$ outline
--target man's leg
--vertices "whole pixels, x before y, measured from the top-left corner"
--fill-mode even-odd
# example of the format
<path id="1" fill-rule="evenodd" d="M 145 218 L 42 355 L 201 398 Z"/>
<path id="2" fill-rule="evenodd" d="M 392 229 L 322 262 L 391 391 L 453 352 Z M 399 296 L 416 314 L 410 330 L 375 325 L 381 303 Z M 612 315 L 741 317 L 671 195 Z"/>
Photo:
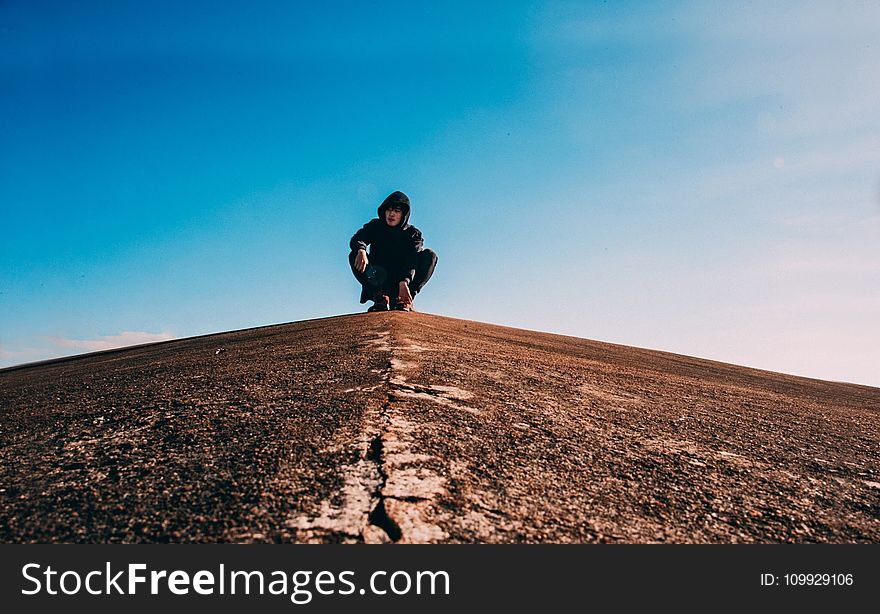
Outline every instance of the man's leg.
<path id="1" fill-rule="evenodd" d="M 415 273 L 410 284 L 410 291 L 413 297 L 427 284 L 434 272 L 438 259 L 436 254 L 433 250 L 425 249 L 415 254 Z"/>
<path id="2" fill-rule="evenodd" d="M 355 269 L 354 264 L 357 253 L 354 251 L 349 253 L 349 260 L 350 268 L 356 279 L 362 286 L 362 291 L 360 299 L 361 304 L 373 299 L 384 283 L 388 274 L 383 267 L 370 264 L 364 272 L 360 272 Z"/>

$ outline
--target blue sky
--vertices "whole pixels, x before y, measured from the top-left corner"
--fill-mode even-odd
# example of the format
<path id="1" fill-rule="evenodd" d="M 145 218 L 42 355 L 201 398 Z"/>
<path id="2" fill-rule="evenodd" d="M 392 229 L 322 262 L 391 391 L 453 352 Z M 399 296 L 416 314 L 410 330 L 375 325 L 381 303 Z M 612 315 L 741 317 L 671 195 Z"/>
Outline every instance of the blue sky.
<path id="1" fill-rule="evenodd" d="M 880 386 L 880 70 L 880 4 L 869 2 L 736 3 L 462 2 L 50 2 L 6 0 L 0 11 L 0 366 L 124 345 L 360 311 L 358 287 L 346 266 L 347 241 L 391 190 L 404 190 L 413 200 L 412 220 L 441 258 L 435 277 L 415 302 L 421 311 L 683 353 L 784 372 Z"/>

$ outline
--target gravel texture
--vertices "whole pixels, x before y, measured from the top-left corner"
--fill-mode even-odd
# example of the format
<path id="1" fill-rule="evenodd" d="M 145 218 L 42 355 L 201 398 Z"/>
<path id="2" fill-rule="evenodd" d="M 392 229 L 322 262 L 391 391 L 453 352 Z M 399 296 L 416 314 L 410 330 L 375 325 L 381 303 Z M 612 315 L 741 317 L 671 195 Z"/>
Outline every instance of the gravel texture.
<path id="1" fill-rule="evenodd" d="M 880 388 L 806 379 L 665 353 L 416 313 L 393 312 L 352 315 L 246 330 L 104 352 L 0 371 L 0 541 L 7 542 L 640 542 L 879 542 L 880 530 Z"/>

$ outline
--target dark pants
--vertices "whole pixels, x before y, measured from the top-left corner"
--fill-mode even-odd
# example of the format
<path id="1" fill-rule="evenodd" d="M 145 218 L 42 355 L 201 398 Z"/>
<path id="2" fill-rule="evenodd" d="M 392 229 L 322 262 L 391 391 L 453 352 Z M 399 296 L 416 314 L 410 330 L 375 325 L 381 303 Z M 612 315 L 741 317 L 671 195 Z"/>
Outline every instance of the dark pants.
<path id="1" fill-rule="evenodd" d="M 355 277 L 362 284 L 362 290 L 360 302 L 364 303 L 368 300 L 373 300 L 377 294 L 384 294 L 393 299 L 398 296 L 399 288 L 399 283 L 403 278 L 410 277 L 411 280 L 409 284 L 410 292 L 413 297 L 425 286 L 432 276 L 438 260 L 437 254 L 428 248 L 414 254 L 408 269 L 406 262 L 397 267 L 375 264 L 371 261 L 369 265 L 374 268 L 374 275 L 369 276 L 367 272 L 362 273 L 353 269 L 357 251 L 350 252 L 349 257 L 350 267 Z"/>

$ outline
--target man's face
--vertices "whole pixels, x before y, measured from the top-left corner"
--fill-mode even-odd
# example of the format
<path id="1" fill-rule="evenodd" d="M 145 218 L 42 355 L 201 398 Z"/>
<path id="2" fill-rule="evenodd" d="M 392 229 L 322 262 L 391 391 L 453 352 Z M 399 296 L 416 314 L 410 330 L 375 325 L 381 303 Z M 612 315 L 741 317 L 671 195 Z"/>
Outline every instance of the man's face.
<path id="1" fill-rule="evenodd" d="M 401 223 L 403 216 L 403 208 L 399 205 L 392 205 L 385 210 L 385 220 L 388 226 L 393 227 L 397 226 Z"/>

